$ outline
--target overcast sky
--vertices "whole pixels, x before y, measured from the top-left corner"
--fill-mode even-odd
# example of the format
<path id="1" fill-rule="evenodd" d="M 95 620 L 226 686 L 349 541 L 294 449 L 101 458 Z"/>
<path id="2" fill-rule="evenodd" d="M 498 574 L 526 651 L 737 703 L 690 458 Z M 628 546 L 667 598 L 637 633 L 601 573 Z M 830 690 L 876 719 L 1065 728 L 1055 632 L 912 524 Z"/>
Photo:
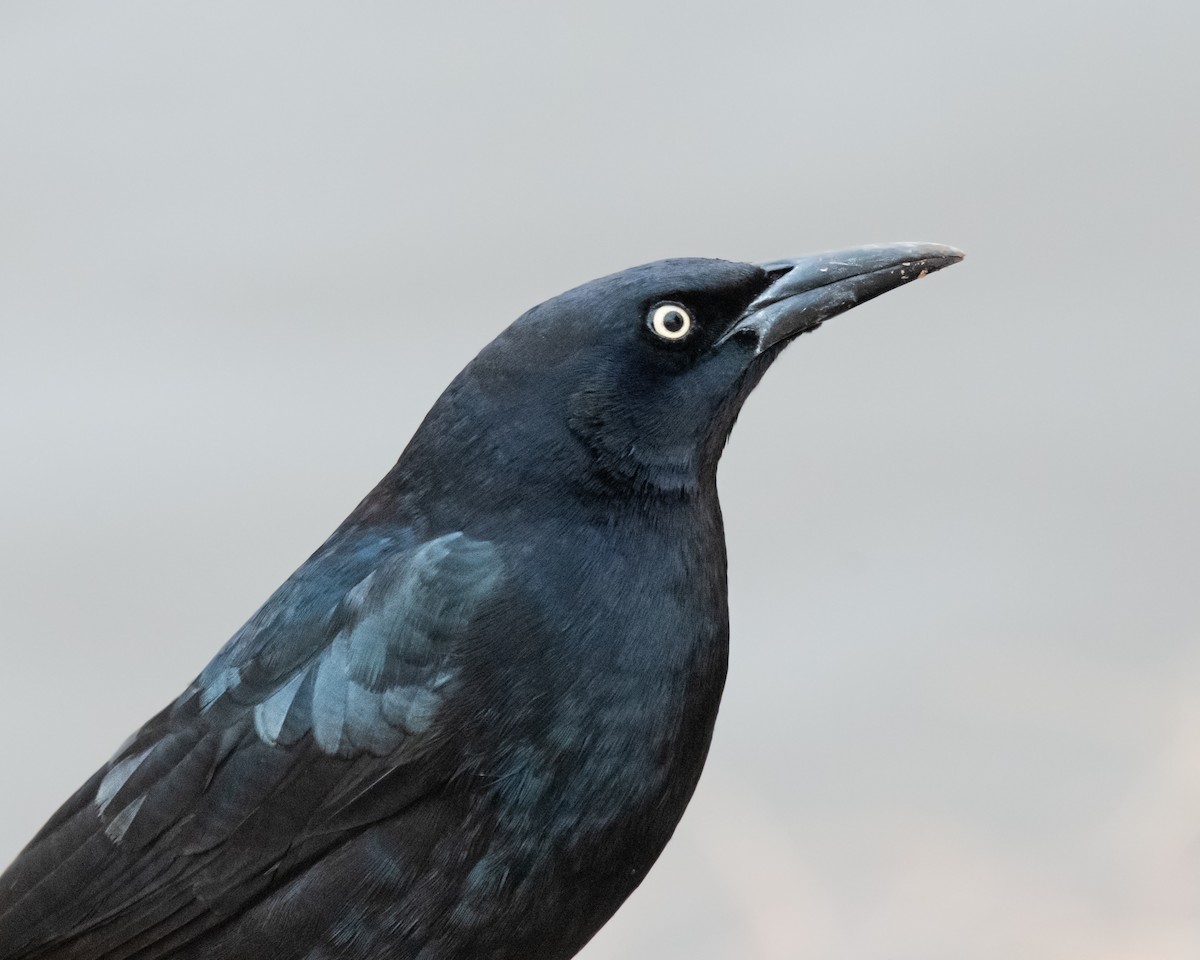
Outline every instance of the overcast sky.
<path id="1" fill-rule="evenodd" d="M 966 249 L 964 264 L 856 310 L 794 345 L 747 405 L 722 465 L 733 624 L 732 668 L 711 759 L 693 805 L 659 866 L 582 957 L 778 960 L 1195 960 L 1200 950 L 1200 334 L 1196 294 L 1200 200 L 1200 7 L 1193 3 L 569 3 L 11 2 L 0 5 L 0 723 L 0 863 L 7 861 L 127 734 L 172 697 L 389 467 L 438 392 L 487 340 L 527 307 L 589 278 L 666 255 L 758 260 L 881 240 L 935 240 Z"/>

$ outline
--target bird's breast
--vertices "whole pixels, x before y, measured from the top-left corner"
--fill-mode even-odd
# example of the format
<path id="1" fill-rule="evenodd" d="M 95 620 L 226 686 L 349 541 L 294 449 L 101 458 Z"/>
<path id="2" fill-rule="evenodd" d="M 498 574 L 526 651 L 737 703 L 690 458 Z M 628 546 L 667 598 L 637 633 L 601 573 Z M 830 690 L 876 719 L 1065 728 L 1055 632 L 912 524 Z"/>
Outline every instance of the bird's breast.
<path id="1" fill-rule="evenodd" d="M 724 548 L 717 529 L 660 525 L 650 530 L 613 527 L 575 532 L 553 544 L 559 562 L 534 564 L 526 579 L 539 615 L 538 642 L 521 644 L 512 686 L 514 722 L 496 755 L 494 800 L 504 834 L 537 836 L 529 856 L 546 855 L 598 873 L 615 867 L 641 875 L 666 843 L 694 790 L 709 746 L 726 671 L 728 638 Z"/>

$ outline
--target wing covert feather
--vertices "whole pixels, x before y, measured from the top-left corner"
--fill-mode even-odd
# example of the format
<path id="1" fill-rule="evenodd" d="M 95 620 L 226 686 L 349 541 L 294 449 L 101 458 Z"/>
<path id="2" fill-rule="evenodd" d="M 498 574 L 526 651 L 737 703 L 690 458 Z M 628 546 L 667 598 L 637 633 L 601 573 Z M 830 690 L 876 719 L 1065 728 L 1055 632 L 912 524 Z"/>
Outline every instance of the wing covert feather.
<path id="1" fill-rule="evenodd" d="M 443 759 L 454 732 L 437 729 L 438 710 L 456 692 L 461 640 L 472 618 L 501 582 L 502 564 L 494 546 L 456 532 L 423 542 L 409 536 L 334 539 L 296 572 L 224 647 L 179 699 L 146 724 L 51 819 L 0 879 L 0 960 L 49 955 L 80 958 L 122 957 L 161 941 L 200 936 L 288 877 L 309 866 L 363 827 L 397 813 L 455 773 Z"/>

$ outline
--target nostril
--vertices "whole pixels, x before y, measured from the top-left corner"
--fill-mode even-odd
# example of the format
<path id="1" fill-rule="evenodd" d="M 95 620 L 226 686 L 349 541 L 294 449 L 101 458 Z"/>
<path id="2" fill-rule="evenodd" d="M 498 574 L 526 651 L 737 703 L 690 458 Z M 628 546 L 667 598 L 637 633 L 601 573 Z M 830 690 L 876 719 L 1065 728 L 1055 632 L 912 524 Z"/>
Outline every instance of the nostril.
<path id="1" fill-rule="evenodd" d="M 757 329 L 753 327 L 744 327 L 735 330 L 730 338 L 747 344 L 753 347 L 757 348 L 759 341 L 759 333 Z"/>

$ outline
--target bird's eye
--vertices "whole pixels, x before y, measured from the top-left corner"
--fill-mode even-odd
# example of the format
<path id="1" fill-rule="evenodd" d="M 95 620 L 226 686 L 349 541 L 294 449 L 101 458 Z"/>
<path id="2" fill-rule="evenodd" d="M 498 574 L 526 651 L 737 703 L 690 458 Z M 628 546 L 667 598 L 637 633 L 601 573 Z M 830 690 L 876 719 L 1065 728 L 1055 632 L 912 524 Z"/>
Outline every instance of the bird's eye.
<path id="1" fill-rule="evenodd" d="M 656 335 L 665 340 L 672 341 L 682 340 L 690 334 L 693 325 L 691 316 L 685 308 L 676 303 L 663 303 L 652 309 L 649 319 L 650 327 Z"/>

